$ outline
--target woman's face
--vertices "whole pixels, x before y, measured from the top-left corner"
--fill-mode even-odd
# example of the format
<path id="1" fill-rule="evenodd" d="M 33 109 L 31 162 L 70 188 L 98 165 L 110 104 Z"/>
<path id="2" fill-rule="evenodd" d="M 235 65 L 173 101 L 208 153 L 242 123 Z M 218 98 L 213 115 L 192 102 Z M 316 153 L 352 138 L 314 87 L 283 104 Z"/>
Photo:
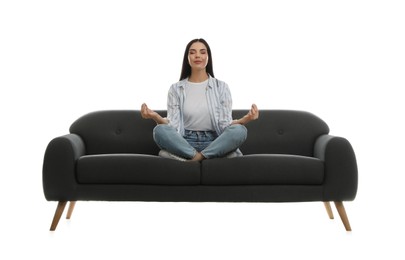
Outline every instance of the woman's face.
<path id="1" fill-rule="evenodd" d="M 190 46 L 188 56 L 188 60 L 190 65 L 193 70 L 200 70 L 205 69 L 205 68 L 208 63 L 208 52 L 206 47 L 203 43 L 199 42 L 195 42 Z"/>

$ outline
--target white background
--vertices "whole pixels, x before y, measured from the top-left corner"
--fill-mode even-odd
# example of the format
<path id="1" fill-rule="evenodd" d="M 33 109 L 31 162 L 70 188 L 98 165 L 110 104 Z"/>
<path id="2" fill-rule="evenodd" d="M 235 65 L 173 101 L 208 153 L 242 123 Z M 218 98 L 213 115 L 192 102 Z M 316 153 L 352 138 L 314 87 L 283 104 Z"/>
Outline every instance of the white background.
<path id="1" fill-rule="evenodd" d="M 356 259 L 370 257 L 381 259 L 403 259 L 404 210 L 403 159 L 404 151 L 403 89 L 405 85 L 405 9 L 402 1 L 218 1 L 163 1 L 82 1 L 0 1 L 1 172 L 0 259 L 9 259 L 183 259 Z M 42 162 L 45 149 L 51 139 L 67 133 L 71 123 L 80 116 L 92 111 L 110 109 L 139 109 L 143 101 L 154 109 L 165 109 L 167 90 L 179 78 L 184 48 L 191 39 L 203 37 L 212 48 L 215 76 L 230 85 L 235 108 L 249 108 L 254 101 L 260 109 L 293 109 L 310 111 L 328 122 L 332 134 L 347 138 L 353 146 L 358 160 L 359 174 L 359 188 L 356 200 L 344 203 L 354 232 L 346 232 L 336 212 L 334 220 L 329 220 L 322 203 L 255 204 L 102 202 L 78 202 L 70 222 L 62 218 L 55 233 L 48 231 L 57 203 L 45 201 L 42 189 Z"/>

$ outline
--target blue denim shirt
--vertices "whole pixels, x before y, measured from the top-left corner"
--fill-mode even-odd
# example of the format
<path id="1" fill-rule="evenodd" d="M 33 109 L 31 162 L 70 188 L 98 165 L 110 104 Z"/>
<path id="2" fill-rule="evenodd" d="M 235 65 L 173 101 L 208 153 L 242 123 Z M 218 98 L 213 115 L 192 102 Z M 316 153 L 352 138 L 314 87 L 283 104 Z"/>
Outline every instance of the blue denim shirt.
<path id="1" fill-rule="evenodd" d="M 209 76 L 207 89 L 206 91 L 206 95 L 209 111 L 209 115 L 216 132 L 219 135 L 232 123 L 232 97 L 228 85 L 224 82 L 210 76 Z M 180 134 L 184 135 L 185 130 L 183 117 L 184 113 L 184 102 L 186 97 L 185 90 L 186 83 L 188 79 L 184 79 L 172 85 L 169 90 L 167 102 L 167 118 L 169 121 L 169 125 L 175 128 Z"/>

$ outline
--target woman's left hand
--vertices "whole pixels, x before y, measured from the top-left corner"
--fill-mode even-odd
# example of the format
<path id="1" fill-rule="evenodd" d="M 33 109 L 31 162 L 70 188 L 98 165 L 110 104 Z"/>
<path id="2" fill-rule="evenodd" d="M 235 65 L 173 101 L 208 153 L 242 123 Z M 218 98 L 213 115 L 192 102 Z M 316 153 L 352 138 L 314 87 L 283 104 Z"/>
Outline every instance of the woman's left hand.
<path id="1" fill-rule="evenodd" d="M 249 121 L 255 120 L 259 118 L 259 111 L 256 104 L 252 104 L 251 108 L 247 115 L 246 114 L 245 118 L 246 116 Z"/>
<path id="2" fill-rule="evenodd" d="M 256 105 L 257 104 L 252 104 L 251 108 L 247 114 L 243 117 L 241 119 L 235 120 L 231 123 L 234 124 L 240 124 L 244 125 L 248 123 L 253 120 L 255 120 L 259 118 L 259 111 Z"/>

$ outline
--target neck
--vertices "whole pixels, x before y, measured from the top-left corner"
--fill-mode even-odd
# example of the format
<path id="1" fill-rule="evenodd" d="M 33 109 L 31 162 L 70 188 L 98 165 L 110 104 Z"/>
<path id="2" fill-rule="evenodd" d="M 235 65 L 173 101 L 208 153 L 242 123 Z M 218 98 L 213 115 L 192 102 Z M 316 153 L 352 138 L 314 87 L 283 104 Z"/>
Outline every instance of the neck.
<path id="1" fill-rule="evenodd" d="M 191 82 L 193 82 L 197 83 L 202 82 L 208 79 L 209 78 L 208 73 L 204 70 L 200 70 L 202 71 L 192 71 L 192 72 L 188 80 Z"/>

